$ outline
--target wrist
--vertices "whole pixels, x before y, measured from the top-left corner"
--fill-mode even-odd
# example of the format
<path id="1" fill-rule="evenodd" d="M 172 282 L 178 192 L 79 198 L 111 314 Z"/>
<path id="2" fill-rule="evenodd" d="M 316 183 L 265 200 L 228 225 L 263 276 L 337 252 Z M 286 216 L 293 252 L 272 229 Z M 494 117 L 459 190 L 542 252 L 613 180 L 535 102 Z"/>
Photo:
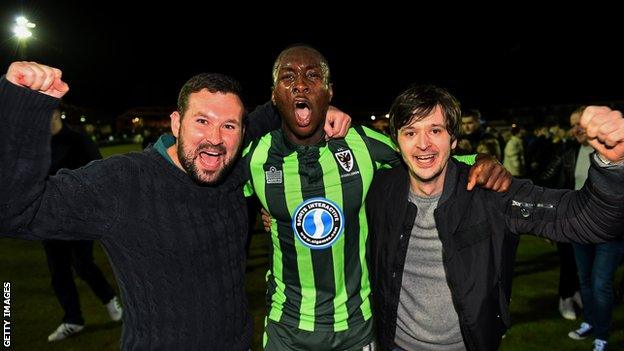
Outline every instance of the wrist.
<path id="1" fill-rule="evenodd" d="M 616 161 L 614 162 L 609 160 L 600 154 L 601 153 L 596 152 L 597 159 L 605 165 L 613 166 L 624 165 L 624 160 Z"/>

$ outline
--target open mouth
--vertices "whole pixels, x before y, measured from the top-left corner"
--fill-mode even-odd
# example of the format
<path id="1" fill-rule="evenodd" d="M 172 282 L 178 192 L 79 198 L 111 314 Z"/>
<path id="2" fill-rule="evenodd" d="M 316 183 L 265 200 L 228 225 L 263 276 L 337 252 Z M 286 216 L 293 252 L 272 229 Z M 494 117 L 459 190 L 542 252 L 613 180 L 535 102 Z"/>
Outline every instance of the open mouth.
<path id="1" fill-rule="evenodd" d="M 427 155 L 424 155 L 414 156 L 414 160 L 415 159 L 418 166 L 421 167 L 425 168 L 430 166 L 434 164 L 436 158 L 436 154 L 431 154 Z"/>
<path id="2" fill-rule="evenodd" d="M 301 127 L 307 127 L 310 123 L 311 111 L 310 106 L 308 102 L 303 100 L 296 100 L 294 105 L 295 109 L 295 113 L 296 121 L 297 125 Z"/>
<path id="3" fill-rule="evenodd" d="M 224 152 L 209 150 L 211 151 L 203 151 L 199 153 L 199 159 L 201 164 L 204 169 L 211 171 L 218 170 L 221 164 L 221 161 L 224 155 Z"/>

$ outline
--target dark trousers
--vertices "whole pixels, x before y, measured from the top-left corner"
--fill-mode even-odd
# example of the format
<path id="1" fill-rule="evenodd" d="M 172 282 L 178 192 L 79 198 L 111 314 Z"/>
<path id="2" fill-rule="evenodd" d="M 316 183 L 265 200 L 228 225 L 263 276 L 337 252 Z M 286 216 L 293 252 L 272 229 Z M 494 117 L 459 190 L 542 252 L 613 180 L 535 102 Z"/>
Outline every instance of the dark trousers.
<path id="1" fill-rule="evenodd" d="M 557 243 L 557 249 L 559 257 L 560 265 L 559 294 L 562 299 L 568 298 L 573 296 L 575 292 L 579 291 L 579 281 L 575 259 L 574 250 L 572 244 L 568 243 Z"/>
<path id="2" fill-rule="evenodd" d="M 583 244 L 573 244 L 579 276 L 581 296 L 583 304 L 583 312 L 585 321 L 594 327 L 594 333 L 596 338 L 604 340 L 608 340 L 614 302 L 613 286 L 614 280 L 614 275 L 617 267 L 624 252 L 624 242 L 605 242 L 607 243 L 582 245 Z"/>
<path id="3" fill-rule="evenodd" d="M 51 275 L 51 283 L 56 296 L 65 313 L 62 321 L 65 323 L 84 324 L 84 320 L 80 308 L 79 296 L 73 278 L 71 267 L 73 266 L 77 275 L 91 287 L 97 297 L 105 304 L 111 300 L 115 295 L 114 290 L 108 282 L 101 271 L 93 262 L 93 241 L 64 241 L 51 240 L 43 242 Z"/>

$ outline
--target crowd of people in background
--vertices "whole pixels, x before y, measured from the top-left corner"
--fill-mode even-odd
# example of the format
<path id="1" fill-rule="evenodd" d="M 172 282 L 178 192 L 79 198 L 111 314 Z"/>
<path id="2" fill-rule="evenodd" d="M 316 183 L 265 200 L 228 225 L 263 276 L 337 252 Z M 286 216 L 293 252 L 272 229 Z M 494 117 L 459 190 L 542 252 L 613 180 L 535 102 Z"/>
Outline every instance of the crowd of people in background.
<path id="1" fill-rule="evenodd" d="M 3 164 L 28 163 L 26 167 L 12 168 L 3 185 L 8 201 L 0 220 L 2 235 L 33 239 L 100 240 L 114 266 L 124 301 L 123 349 L 178 345 L 216 345 L 247 350 L 252 335 L 244 291 L 245 196 L 255 192 L 271 216 L 272 246 L 280 248 L 267 277 L 269 309 L 262 346 L 268 350 L 292 350 L 297 344 L 316 349 L 376 349 L 391 350 L 432 349 L 497 349 L 510 324 L 509 307 L 514 260 L 520 234 L 532 234 L 558 241 L 572 241 L 571 246 L 558 246 L 562 264 L 558 309 L 565 319 L 577 319 L 576 308 L 583 309 L 583 323 L 567 335 L 574 340 L 594 338 L 594 350 L 606 350 L 614 301 L 614 274 L 624 255 L 622 235 L 624 192 L 609 193 L 624 177 L 624 124 L 621 113 L 606 107 L 581 107 L 570 114 L 570 128 L 542 125 L 529 132 L 516 123 L 501 131 L 485 126 L 478 110 L 461 111 L 455 97 L 437 86 L 412 86 L 396 98 L 390 110 L 390 137 L 356 126 L 348 131 L 349 117 L 340 128 L 329 106 L 333 94 L 327 60 L 316 50 L 306 46 L 293 46 L 283 51 L 274 63 L 272 102 L 258 108 L 245 126 L 239 84 L 228 76 L 204 73 L 191 78 L 180 91 L 178 109 L 171 114 L 172 133 L 157 138 L 145 151 L 98 162 L 45 177 L 44 165 L 28 155 L 48 152 L 46 120 L 68 89 L 59 70 L 32 62 L 15 62 L 0 83 L 2 131 L 9 138 L 26 134 L 26 125 L 37 125 L 35 141 L 4 142 Z M 75 324 L 65 320 L 49 341 L 59 340 L 80 330 L 83 322 L 78 307 Z M 121 319 L 122 311 L 112 289 L 100 297 L 113 320 Z M 178 314 L 186 317 L 191 337 L 181 337 L 177 332 L 165 337 L 154 331 L 173 329 Z M 330 248 L 343 232 L 343 225 L 351 230 L 348 255 L 340 243 L 333 255 L 313 250 Z M 355 177 L 372 190 L 369 196 L 342 178 Z M 177 303 L 164 307 L 157 303 L 152 286 L 158 285 L 160 295 Z M 238 160 L 238 154 L 247 139 L 254 140 Z M 232 320 L 211 320 L 212 312 Z M 163 209 L 186 209 L 161 216 Z M 149 333 L 143 328 L 143 321 L 153 323 Z M 305 248 L 293 241 L 292 228 Z M 316 208 L 332 208 L 325 217 Z M 403 222 L 403 233 L 390 225 Z M 202 196 L 186 197 L 189 188 Z M 332 242 L 318 239 L 331 233 Z M 210 256 L 195 247 L 212 249 Z M 405 200 L 387 204 L 388 197 Z M 430 267 L 421 266 L 425 253 Z M 331 165 L 333 173 L 316 164 Z M 228 262 L 227 269 L 212 269 Z M 291 158 L 293 149 L 302 155 Z M 397 286 L 397 271 L 403 278 Z M 223 290 L 236 296 L 223 296 Z"/>

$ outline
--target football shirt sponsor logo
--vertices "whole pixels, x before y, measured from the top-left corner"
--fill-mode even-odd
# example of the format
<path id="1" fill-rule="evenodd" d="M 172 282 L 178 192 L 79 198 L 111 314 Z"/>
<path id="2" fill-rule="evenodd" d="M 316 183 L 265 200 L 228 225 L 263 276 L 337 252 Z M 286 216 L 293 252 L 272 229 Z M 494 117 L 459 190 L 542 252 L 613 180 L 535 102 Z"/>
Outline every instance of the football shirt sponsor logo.
<path id="1" fill-rule="evenodd" d="M 331 246 L 338 240 L 344 229 L 344 216 L 341 208 L 337 204 L 327 199 L 318 197 L 309 199 L 305 201 L 297 207 L 292 218 L 292 226 L 296 236 L 303 245 L 312 249 L 323 249 Z"/>

